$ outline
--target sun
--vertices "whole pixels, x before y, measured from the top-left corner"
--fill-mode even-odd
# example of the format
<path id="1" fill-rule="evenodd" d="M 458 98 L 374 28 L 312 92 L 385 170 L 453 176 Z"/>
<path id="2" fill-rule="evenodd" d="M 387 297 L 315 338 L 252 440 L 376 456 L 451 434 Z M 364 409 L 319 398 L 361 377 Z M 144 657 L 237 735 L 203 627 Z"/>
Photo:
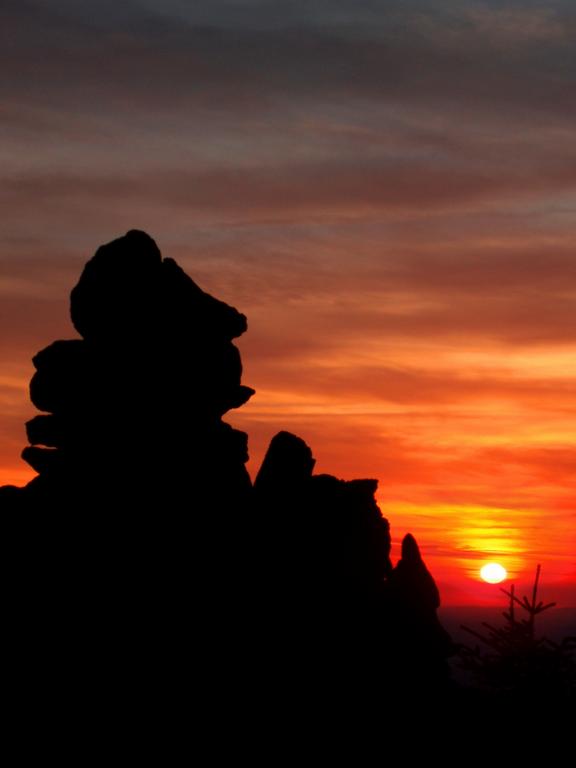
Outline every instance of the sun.
<path id="1" fill-rule="evenodd" d="M 500 583 L 507 578 L 507 571 L 501 564 L 492 562 L 485 565 L 480 569 L 481 578 L 486 582 L 492 584 Z"/>

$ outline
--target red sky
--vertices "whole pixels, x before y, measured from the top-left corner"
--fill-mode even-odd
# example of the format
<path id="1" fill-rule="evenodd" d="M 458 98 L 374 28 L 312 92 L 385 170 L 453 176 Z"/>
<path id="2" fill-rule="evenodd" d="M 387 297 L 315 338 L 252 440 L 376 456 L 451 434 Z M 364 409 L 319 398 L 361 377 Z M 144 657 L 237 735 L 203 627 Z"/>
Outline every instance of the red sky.
<path id="1" fill-rule="evenodd" d="M 574 114 L 576 13 L 569 2 L 325 2 L 107 2 L 7 0 L 0 11 L 0 47 L 4 77 L 1 84 L 0 289 L 0 482 L 24 483 L 32 474 L 18 458 L 25 441 L 23 422 L 34 413 L 26 397 L 32 354 L 55 339 L 74 336 L 67 315 L 67 297 L 84 263 L 97 246 L 133 228 L 144 229 L 206 289 L 248 314 L 250 330 L 240 342 L 247 382 L 258 394 L 228 420 L 249 432 L 253 472 L 271 436 L 280 429 L 294 430 L 313 446 L 318 470 L 344 477 L 379 477 L 379 500 L 397 542 L 406 531 L 414 532 L 449 604 L 499 600 L 497 588 L 480 585 L 476 572 L 487 559 L 504 563 L 516 583 L 526 583 L 542 562 L 545 597 L 576 605 L 576 164 Z"/>

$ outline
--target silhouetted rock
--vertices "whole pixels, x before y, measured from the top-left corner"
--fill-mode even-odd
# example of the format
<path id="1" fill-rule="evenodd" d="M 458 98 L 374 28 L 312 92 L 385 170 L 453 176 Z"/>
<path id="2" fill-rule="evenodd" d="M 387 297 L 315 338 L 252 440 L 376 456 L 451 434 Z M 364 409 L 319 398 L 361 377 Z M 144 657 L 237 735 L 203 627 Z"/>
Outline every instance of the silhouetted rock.
<path id="1" fill-rule="evenodd" d="M 171 340 L 162 333 L 169 330 L 188 341 L 190 337 L 207 335 L 229 341 L 245 332 L 247 327 L 246 318 L 235 309 L 203 292 L 172 258 L 163 260 L 155 242 L 144 232 L 133 230 L 123 237 L 99 248 L 95 255 L 86 265 L 79 282 L 71 294 L 71 318 L 76 329 L 86 340 L 105 339 L 114 342 L 122 340 L 134 345 L 147 336 L 162 337 L 167 344 Z"/>
<path id="2" fill-rule="evenodd" d="M 391 574 L 390 585 L 394 592 L 395 599 L 407 605 L 419 613 L 434 612 L 440 605 L 440 595 L 434 580 L 422 559 L 420 551 L 415 539 L 411 534 L 407 534 L 402 542 L 401 558 Z"/>
<path id="3" fill-rule="evenodd" d="M 286 431 L 281 431 L 272 439 L 257 476 L 254 485 L 256 491 L 262 494 L 275 494 L 279 488 L 283 488 L 283 493 L 291 493 L 298 488 L 311 477 L 315 463 L 311 450 L 302 439 Z"/>
<path id="4" fill-rule="evenodd" d="M 260 511 L 261 523 L 269 528 L 276 527 L 272 559 L 279 578 L 286 580 L 288 590 L 293 590 L 295 584 L 301 584 L 304 593 L 300 599 L 305 601 L 314 589 L 330 590 L 339 595 L 344 591 L 379 589 L 383 579 L 391 571 L 389 525 L 381 514 L 374 497 L 377 487 L 377 480 L 343 481 L 329 475 L 312 475 L 315 462 L 310 449 L 302 439 L 287 432 L 281 432 L 273 438 L 254 485 L 255 503 Z"/>
<path id="5" fill-rule="evenodd" d="M 96 378 L 98 374 L 95 360 L 91 358 L 89 346 L 79 340 L 55 342 L 37 354 L 32 360 L 37 371 L 30 382 L 30 396 L 33 403 L 39 410 L 48 412 L 69 411 L 90 407 L 90 402 L 86 402 L 86 398 L 95 396 L 95 390 L 98 385 Z"/>
<path id="6" fill-rule="evenodd" d="M 446 682 L 448 677 L 448 668 L 445 660 L 455 651 L 450 637 L 440 624 L 437 613 L 440 603 L 440 595 L 434 579 L 423 562 L 419 548 L 413 536 L 407 533 L 402 542 L 402 556 L 390 575 L 385 586 L 386 607 L 392 630 L 389 636 L 390 653 L 397 659 L 396 673 L 401 684 L 406 687 L 417 684 L 434 688 Z"/>
<path id="7" fill-rule="evenodd" d="M 282 665 L 270 664 L 275 671 L 277 685 L 288 690 L 302 688 L 310 692 L 335 691 L 336 696 L 354 695 L 354 688 L 365 686 L 375 694 L 384 681 L 387 661 L 381 625 L 384 581 L 391 570 L 389 524 L 382 516 L 374 497 L 377 487 L 376 480 L 345 481 L 329 475 L 313 475 L 314 460 L 310 449 L 300 438 L 282 431 L 273 438 L 255 483 L 254 492 L 258 526 L 267 545 L 263 546 L 265 578 L 257 586 L 267 611 L 260 654 L 263 658 L 282 657 Z"/>
<path id="8" fill-rule="evenodd" d="M 29 446 L 24 449 L 22 453 L 22 457 L 34 470 L 40 474 L 49 472 L 54 470 L 61 457 L 57 450 L 53 448 L 42 448 Z"/>
<path id="9" fill-rule="evenodd" d="M 57 447 L 62 445 L 66 433 L 69 429 L 65 423 L 60 419 L 52 415 L 40 415 L 35 417 L 26 423 L 26 434 L 31 445 L 40 445 L 52 447 Z"/>
<path id="10" fill-rule="evenodd" d="M 31 401 L 41 410 L 52 414 L 29 421 L 27 430 L 31 445 L 58 449 L 52 452 L 35 447 L 26 449 L 22 456 L 39 472 L 41 481 L 31 485 L 32 494 L 57 497 L 62 504 L 68 495 L 75 505 L 84 487 L 92 490 L 83 502 L 91 506 L 107 502 L 111 492 L 107 477 L 124 471 L 131 504 L 146 504 L 169 493 L 166 478 L 175 473 L 171 486 L 177 488 L 183 502 L 197 507 L 213 507 L 212 489 L 219 486 L 219 503 L 239 504 L 251 487 L 244 465 L 247 459 L 247 437 L 220 422 L 227 410 L 242 406 L 255 391 L 241 383 L 242 367 L 239 352 L 230 340 L 246 329 L 246 316 L 203 292 L 171 259 L 163 260 L 155 243 L 147 234 L 133 230 L 124 237 L 102 246 L 87 264 L 71 296 L 71 318 L 84 340 L 57 341 L 33 357 L 37 371 L 30 384 Z M 124 491 L 114 489 L 114 495 L 124 498 Z"/>
<path id="11" fill-rule="evenodd" d="M 25 621 L 41 624 L 47 650 L 71 678 L 79 665 L 95 687 L 99 676 L 113 687 L 120 674 L 136 689 L 142 673 L 177 678 L 188 665 L 192 644 L 197 662 L 194 686 L 256 684 L 276 698 L 293 685 L 321 689 L 369 682 L 372 688 L 399 683 L 394 668 L 418 670 L 405 685 L 439 684 L 441 664 L 449 649 L 436 616 L 439 594 L 411 535 L 405 538 L 400 562 L 392 569 L 390 530 L 375 501 L 376 479 L 344 481 L 330 475 L 315 475 L 312 451 L 301 438 L 284 431 L 274 436 L 253 487 L 245 466 L 248 459 L 248 436 L 221 420 L 225 413 L 244 404 L 255 391 L 241 383 L 242 359 L 232 340 L 246 330 L 246 316 L 202 291 L 172 259 L 163 259 L 154 241 L 143 232 L 134 231 L 100 248 L 86 266 L 71 296 L 71 319 L 82 338 L 55 342 L 34 357 L 35 372 L 30 385 L 31 401 L 43 412 L 26 423 L 29 443 L 22 456 L 39 474 L 25 489 L 0 488 L 0 499 L 14 566 L 22 574 L 18 604 L 32 606 Z"/>
<path id="12" fill-rule="evenodd" d="M 23 489 L 12 485 L 0 486 L 0 510 L 4 510 L 9 513 L 20 503 L 24 496 Z"/>

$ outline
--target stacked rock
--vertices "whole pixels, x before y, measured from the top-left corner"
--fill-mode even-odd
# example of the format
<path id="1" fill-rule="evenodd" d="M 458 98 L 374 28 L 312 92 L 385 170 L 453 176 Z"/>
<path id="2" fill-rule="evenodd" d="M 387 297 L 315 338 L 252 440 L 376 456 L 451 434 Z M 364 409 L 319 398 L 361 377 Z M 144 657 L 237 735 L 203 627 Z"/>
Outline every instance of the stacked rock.
<path id="1" fill-rule="evenodd" d="M 301 606 L 317 589 L 322 592 L 325 600 L 333 593 L 340 604 L 347 594 L 354 600 L 377 590 L 391 570 L 389 522 L 382 516 L 375 499 L 377 480 L 362 480 L 344 481 L 327 474 L 313 475 L 315 461 L 310 448 L 302 439 L 288 432 L 280 432 L 273 439 L 255 481 L 255 498 L 264 525 L 277 527 L 275 534 L 269 538 L 276 543 L 271 552 L 270 568 L 276 570 L 279 581 L 284 577 L 291 592 L 301 585 L 302 594 L 297 598 Z"/>
<path id="2" fill-rule="evenodd" d="M 254 485 L 255 503 L 268 545 L 262 601 L 268 608 L 267 632 L 260 655 L 265 656 L 267 647 L 290 649 L 283 657 L 284 685 L 344 691 L 352 695 L 359 687 L 376 694 L 418 688 L 431 682 L 434 691 L 443 686 L 447 679 L 446 657 L 451 653 L 451 641 L 438 622 L 439 594 L 433 579 L 422 560 L 415 540 L 409 533 L 403 540 L 401 561 L 394 568 L 390 559 L 391 542 L 389 523 L 382 515 L 375 498 L 378 482 L 370 479 L 346 481 L 325 474 L 315 475 L 313 453 L 301 438 L 283 431 L 273 438 Z"/>
<path id="3" fill-rule="evenodd" d="M 241 383 L 242 363 L 233 341 L 247 329 L 245 315 L 202 291 L 172 259 L 163 259 L 154 241 L 143 232 L 133 231 L 97 250 L 71 294 L 71 319 L 81 338 L 53 343 L 34 357 L 36 372 L 29 387 L 32 401 L 43 413 L 26 424 L 30 444 L 22 454 L 39 475 L 23 489 L 0 488 L 1 507 L 23 514 L 3 516 L 15 525 L 10 536 L 12 570 L 22 575 L 14 594 L 15 611 L 26 608 L 26 638 L 45 637 L 43 649 L 74 677 L 76 667 L 87 670 L 87 657 L 101 659 L 90 682 L 126 674 L 129 687 L 138 688 L 143 664 L 154 658 L 151 670 L 178 678 L 195 644 L 195 685 L 206 674 L 204 690 L 269 684 L 275 689 L 261 693 L 276 697 L 292 684 L 326 689 L 368 679 L 375 688 L 394 679 L 392 668 L 414 670 L 413 685 L 424 679 L 438 686 L 449 642 L 437 621 L 438 592 L 411 536 L 404 540 L 402 560 L 392 568 L 389 526 L 375 502 L 376 480 L 343 481 L 329 475 L 313 475 L 315 461 L 305 441 L 285 431 L 275 435 L 253 486 L 246 470 L 247 436 L 221 420 L 229 410 L 243 405 L 255 391 Z M 38 674 L 54 665 L 41 660 Z"/>
<path id="4" fill-rule="evenodd" d="M 86 267 L 71 296 L 71 319 L 82 340 L 57 341 L 34 357 L 36 371 L 30 387 L 32 403 L 50 415 L 37 416 L 26 425 L 30 444 L 22 455 L 40 475 L 29 490 L 63 504 L 101 505 L 110 499 L 111 486 L 117 499 L 131 508 L 139 504 L 138 514 L 158 503 L 167 510 L 175 506 L 211 507 L 215 498 L 220 508 L 228 500 L 240 505 L 251 487 L 244 464 L 247 459 L 247 436 L 222 422 L 224 413 L 245 403 L 254 391 L 240 383 L 242 369 L 239 352 L 231 341 L 246 330 L 246 316 L 202 291 L 172 259 L 163 259 L 153 240 L 143 232 L 131 231 L 126 236 L 101 247 Z"/>
<path id="5" fill-rule="evenodd" d="M 71 319 L 81 338 L 53 343 L 34 357 L 36 372 L 29 387 L 32 401 L 43 413 L 26 424 L 30 444 L 22 455 L 39 474 L 23 489 L 6 488 L 0 494 L 4 514 L 3 523 L 12 549 L 13 571 L 21 575 L 15 593 L 16 606 L 27 606 L 26 620 L 39 624 L 26 634 L 30 637 L 55 637 L 50 653 L 70 670 L 97 652 L 108 670 L 140 665 L 144 655 L 169 646 L 179 660 L 178 643 L 191 645 L 190 620 L 196 615 L 196 644 L 212 647 L 225 636 L 212 617 L 233 614 L 239 553 L 238 543 L 253 490 L 247 470 L 247 436 L 221 420 L 226 412 L 247 402 L 254 390 L 241 384 L 242 364 L 233 340 L 246 330 L 246 316 L 201 290 L 172 259 L 163 259 L 154 241 L 143 232 L 134 231 L 98 249 L 71 294 Z M 81 632 L 82 638 L 72 653 L 64 640 Z M 108 639 L 113 632 L 116 639 L 111 649 Z"/>

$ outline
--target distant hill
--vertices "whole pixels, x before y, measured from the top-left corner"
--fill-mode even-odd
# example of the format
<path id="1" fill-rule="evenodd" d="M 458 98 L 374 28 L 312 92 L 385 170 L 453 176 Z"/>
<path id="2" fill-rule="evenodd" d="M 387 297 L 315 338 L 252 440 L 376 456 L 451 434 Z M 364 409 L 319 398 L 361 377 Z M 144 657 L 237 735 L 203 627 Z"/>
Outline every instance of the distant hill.
<path id="1" fill-rule="evenodd" d="M 505 603 L 500 607 L 472 606 L 454 606 L 444 607 L 439 610 L 439 615 L 443 624 L 455 642 L 473 645 L 476 641 L 470 634 L 461 629 L 462 623 L 472 629 L 482 632 L 482 622 L 488 622 L 496 626 L 501 626 L 505 622 L 502 613 L 505 609 Z M 536 627 L 538 634 L 544 635 L 553 641 L 557 641 L 568 635 L 576 636 L 576 607 L 556 607 L 545 612 L 537 618 Z"/>

